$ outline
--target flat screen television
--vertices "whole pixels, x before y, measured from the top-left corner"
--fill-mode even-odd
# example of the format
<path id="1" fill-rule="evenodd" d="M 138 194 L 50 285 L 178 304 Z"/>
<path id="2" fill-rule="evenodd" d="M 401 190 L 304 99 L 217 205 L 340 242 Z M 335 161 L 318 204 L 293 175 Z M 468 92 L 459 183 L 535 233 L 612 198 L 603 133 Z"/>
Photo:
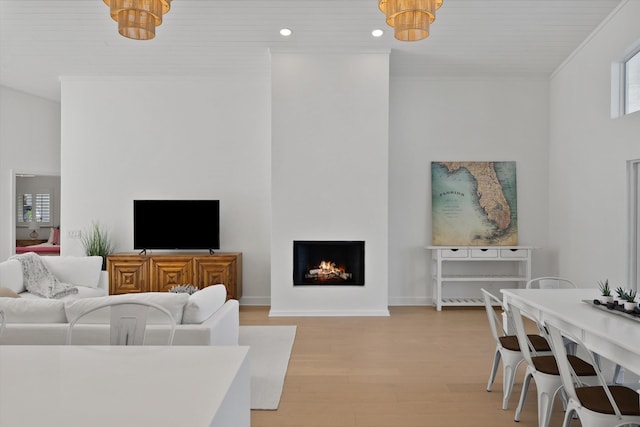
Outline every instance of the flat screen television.
<path id="1" fill-rule="evenodd" d="M 134 225 L 134 249 L 147 250 L 157 249 L 172 250 L 220 249 L 220 221 L 219 200 L 134 200 L 134 209 L 133 213 Z"/>

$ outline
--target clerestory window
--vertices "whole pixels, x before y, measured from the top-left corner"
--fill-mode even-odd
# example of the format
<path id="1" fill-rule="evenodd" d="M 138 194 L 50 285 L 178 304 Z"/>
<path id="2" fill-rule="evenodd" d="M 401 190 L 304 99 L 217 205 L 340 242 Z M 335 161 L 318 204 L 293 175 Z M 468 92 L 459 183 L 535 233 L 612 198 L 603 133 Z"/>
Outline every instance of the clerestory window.
<path id="1" fill-rule="evenodd" d="M 625 77 L 624 82 L 625 86 L 624 91 L 625 105 L 624 114 L 630 114 L 640 110 L 640 50 L 634 53 L 626 62 L 625 60 L 624 69 Z"/>

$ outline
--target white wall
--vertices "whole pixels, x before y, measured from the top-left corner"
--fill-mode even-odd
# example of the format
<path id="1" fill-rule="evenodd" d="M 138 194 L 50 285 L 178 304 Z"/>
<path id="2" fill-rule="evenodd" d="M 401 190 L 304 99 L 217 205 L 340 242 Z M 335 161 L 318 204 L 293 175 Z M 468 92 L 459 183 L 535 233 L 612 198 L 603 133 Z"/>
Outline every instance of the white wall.
<path id="1" fill-rule="evenodd" d="M 319 121 L 298 122 L 298 111 L 280 111 L 274 136 L 293 124 L 285 146 L 276 141 L 271 149 L 271 83 L 266 76 L 206 79 L 200 81 L 77 78 L 63 79 L 62 226 L 65 231 L 81 230 L 97 219 L 112 229 L 118 251 L 132 251 L 132 199 L 147 197 L 220 197 L 222 205 L 222 249 L 244 252 L 244 304 L 270 304 L 272 274 L 271 245 L 287 245 L 279 279 L 273 283 L 290 283 L 290 240 L 302 238 L 344 238 L 328 234 L 303 237 L 286 236 L 279 244 L 281 224 L 290 217 L 271 220 L 271 200 L 285 199 L 298 183 L 285 174 L 271 173 L 271 155 L 287 149 L 307 155 L 307 145 L 298 145 L 302 141 L 337 150 L 326 141 L 341 141 L 334 135 L 328 120 L 337 120 L 339 135 L 352 134 L 353 149 L 346 159 L 377 163 L 381 174 L 388 173 L 388 203 L 372 198 L 375 223 L 388 214 L 388 285 L 376 298 L 388 298 L 390 304 L 430 304 L 428 252 L 423 247 L 430 242 L 430 162 L 434 160 L 516 160 L 518 171 L 519 230 L 521 243 L 541 247 L 534 254 L 534 275 L 549 274 L 547 234 L 547 184 L 548 84 L 543 81 L 449 79 L 391 79 L 388 130 L 378 129 L 386 120 L 360 119 L 355 130 L 325 112 L 318 113 Z M 378 98 L 373 103 L 346 96 L 347 105 L 379 111 L 384 84 L 375 73 L 376 87 L 371 94 L 361 94 L 364 99 Z M 63 254 L 83 254 L 80 243 L 63 232 Z M 389 134 L 388 164 L 381 162 L 382 151 L 376 138 Z M 349 180 L 380 179 L 372 170 L 345 177 Z M 287 75 L 281 73 L 276 96 L 286 96 Z M 350 228 L 350 238 L 360 239 L 363 232 Z M 376 141 L 376 145 L 358 145 L 366 138 Z M 363 81 L 356 92 L 374 82 Z M 286 160 L 287 156 L 274 158 L 274 164 Z M 372 192 L 384 184 L 368 186 Z M 363 139 L 359 132 L 369 132 Z"/>
<path id="2" fill-rule="evenodd" d="M 221 204 L 221 251 L 243 251 L 243 272 L 244 302 L 269 304 L 270 199 L 270 116 L 268 72 L 263 75 L 190 79 L 118 79 L 64 78 L 62 84 L 62 230 L 62 254 L 83 254 L 79 240 L 70 238 L 67 232 L 86 228 L 94 221 L 99 221 L 111 229 L 117 252 L 131 251 L 133 247 L 133 200 L 146 198 L 219 199 Z M 194 223 L 184 225 L 185 232 L 197 233 L 199 218 L 194 218 Z"/>
<path id="3" fill-rule="evenodd" d="M 403 79 L 391 80 L 389 188 L 389 249 L 390 253 L 389 270 L 390 304 L 405 305 L 432 303 L 431 287 L 430 252 L 423 247 L 431 244 L 431 208 L 430 165 L 431 161 L 515 161 L 517 170 L 518 214 L 519 244 L 538 247 L 533 254 L 533 276 L 550 274 L 546 239 L 548 219 L 547 215 L 548 97 L 548 85 L 547 81 L 454 79 Z"/>
<path id="4" fill-rule="evenodd" d="M 611 63 L 640 39 L 640 28 L 637 24 L 637 18 L 640 14 L 640 1 L 625 1 L 552 77 L 550 92 L 550 190 L 550 244 L 557 259 L 559 274 L 576 280 L 582 287 L 597 287 L 597 281 L 607 278 L 615 286 L 625 286 L 627 278 L 627 245 L 626 160 L 640 158 L 640 113 L 615 119 L 610 118 Z"/>
<path id="5" fill-rule="evenodd" d="M 271 259 L 271 315 L 388 315 L 388 128 L 389 106 L 389 52 L 364 54 L 324 54 L 272 53 L 272 187 L 273 201 Z M 365 240 L 365 286 L 292 286 L 293 240 Z"/>
<path id="6" fill-rule="evenodd" d="M 14 215 L 13 186 L 13 177 L 15 173 L 34 173 L 42 175 L 60 175 L 60 104 L 5 87 L 0 85 L 0 260 L 4 260 L 14 253 L 15 241 Z"/>

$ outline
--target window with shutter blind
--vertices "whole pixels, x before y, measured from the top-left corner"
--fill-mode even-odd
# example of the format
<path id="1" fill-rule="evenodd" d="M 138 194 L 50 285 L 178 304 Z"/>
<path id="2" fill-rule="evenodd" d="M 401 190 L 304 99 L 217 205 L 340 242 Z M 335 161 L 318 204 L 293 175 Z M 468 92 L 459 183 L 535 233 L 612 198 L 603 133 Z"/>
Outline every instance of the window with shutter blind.
<path id="1" fill-rule="evenodd" d="M 52 198 L 51 193 L 43 192 L 32 194 L 17 194 L 17 204 L 16 202 L 18 225 L 24 225 L 29 222 L 34 221 L 39 223 L 43 226 L 50 226 L 52 221 Z"/>

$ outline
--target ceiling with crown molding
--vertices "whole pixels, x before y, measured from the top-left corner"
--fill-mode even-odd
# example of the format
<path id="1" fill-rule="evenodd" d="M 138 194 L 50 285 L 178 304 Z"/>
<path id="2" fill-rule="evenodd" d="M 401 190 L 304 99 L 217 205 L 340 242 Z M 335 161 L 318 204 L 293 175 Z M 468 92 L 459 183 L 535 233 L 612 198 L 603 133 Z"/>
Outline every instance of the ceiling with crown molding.
<path id="1" fill-rule="evenodd" d="M 547 78 L 598 26 L 622 1 L 614 0 L 445 0 L 431 28 L 431 35 L 425 40 L 414 42 L 397 41 L 374 0 L 174 0 L 153 40 L 141 41 L 126 39 L 117 33 L 117 23 L 110 18 L 108 6 L 101 0 L 0 0 L 0 85 L 54 100 L 60 99 L 60 76 L 209 76 L 244 73 L 269 73 L 269 51 L 320 52 L 352 52 L 391 51 L 391 77 L 437 77 L 450 76 Z M 280 28 L 289 28 L 294 32 L 289 38 L 279 35 Z M 379 38 L 371 37 L 371 30 L 384 29 L 384 35 Z"/>

